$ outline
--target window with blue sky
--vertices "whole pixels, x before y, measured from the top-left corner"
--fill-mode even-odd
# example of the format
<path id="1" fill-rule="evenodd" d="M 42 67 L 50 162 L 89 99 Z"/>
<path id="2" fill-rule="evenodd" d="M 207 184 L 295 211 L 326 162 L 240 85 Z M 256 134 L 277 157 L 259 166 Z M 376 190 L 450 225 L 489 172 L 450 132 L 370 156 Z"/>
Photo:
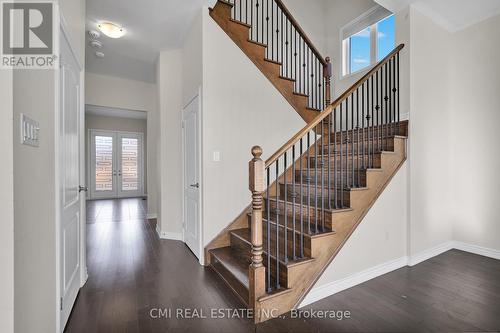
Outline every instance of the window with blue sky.
<path id="1" fill-rule="evenodd" d="M 372 65 L 381 60 L 391 52 L 395 46 L 395 20 L 394 15 L 389 15 L 381 19 L 370 21 L 377 23 L 366 25 L 364 29 L 347 37 L 343 42 L 343 75 L 351 74 L 360 71 Z"/>

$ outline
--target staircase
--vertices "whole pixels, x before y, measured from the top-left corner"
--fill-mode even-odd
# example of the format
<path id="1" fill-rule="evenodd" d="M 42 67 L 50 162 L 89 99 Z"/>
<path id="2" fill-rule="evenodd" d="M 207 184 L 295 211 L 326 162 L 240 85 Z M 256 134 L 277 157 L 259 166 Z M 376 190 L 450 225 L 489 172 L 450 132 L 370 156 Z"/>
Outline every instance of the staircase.
<path id="1" fill-rule="evenodd" d="M 337 254 L 406 159 L 406 141 L 409 124 L 399 118 L 399 68 L 401 44 L 350 88 L 334 101 L 330 101 L 330 87 L 331 65 L 329 60 L 324 60 L 300 27 L 280 0 L 219 0 L 210 12 L 211 16 L 272 83 L 306 122 L 306 126 L 264 162 L 261 147 L 252 147 L 253 158 L 249 163 L 249 188 L 252 193 L 252 204 L 205 247 L 205 262 L 213 268 L 245 305 L 254 310 L 254 322 L 259 323 L 285 313 L 297 307 Z"/>

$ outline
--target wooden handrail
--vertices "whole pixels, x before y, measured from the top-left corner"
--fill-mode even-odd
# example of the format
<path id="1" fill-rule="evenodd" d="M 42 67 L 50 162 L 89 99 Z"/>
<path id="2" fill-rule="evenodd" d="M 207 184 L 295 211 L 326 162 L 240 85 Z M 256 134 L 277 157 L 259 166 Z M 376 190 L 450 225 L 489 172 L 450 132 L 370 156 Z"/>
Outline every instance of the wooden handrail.
<path id="1" fill-rule="evenodd" d="M 308 37 L 300 25 L 295 19 L 283 2 L 280 0 L 275 0 L 276 3 L 278 7 L 282 10 L 285 15 L 295 28 L 319 60 L 322 64 L 323 66 L 327 66 L 327 63 L 325 59 L 321 54 L 316 48 L 312 42 Z"/>
<path id="2" fill-rule="evenodd" d="M 267 159 L 265 164 L 266 168 L 270 166 L 281 156 L 310 131 L 312 130 L 332 112 L 336 108 L 357 89 L 385 64 L 395 55 L 401 51 L 404 47 L 404 44 L 399 44 L 395 49 L 379 62 L 367 73 L 340 96 L 331 104 L 327 106 L 324 110 L 280 148 L 270 157 Z"/>

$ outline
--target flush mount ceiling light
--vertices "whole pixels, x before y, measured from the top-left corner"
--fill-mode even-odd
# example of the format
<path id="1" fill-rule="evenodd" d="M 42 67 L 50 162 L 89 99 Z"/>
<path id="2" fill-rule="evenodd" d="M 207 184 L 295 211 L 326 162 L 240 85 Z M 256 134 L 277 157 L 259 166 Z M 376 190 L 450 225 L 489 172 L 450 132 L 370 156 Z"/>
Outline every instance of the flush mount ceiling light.
<path id="1" fill-rule="evenodd" d="M 121 27 L 114 23 L 110 22 L 102 22 L 97 25 L 97 26 L 100 31 L 107 36 L 111 38 L 120 38 L 124 36 L 126 32 L 125 28 Z"/>

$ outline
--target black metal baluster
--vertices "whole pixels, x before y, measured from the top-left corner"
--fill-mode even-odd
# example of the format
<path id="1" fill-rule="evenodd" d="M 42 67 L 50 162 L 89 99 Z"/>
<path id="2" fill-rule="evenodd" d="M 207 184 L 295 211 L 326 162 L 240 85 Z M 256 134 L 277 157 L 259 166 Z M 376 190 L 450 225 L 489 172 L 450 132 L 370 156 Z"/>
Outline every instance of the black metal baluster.
<path id="1" fill-rule="evenodd" d="M 346 127 L 345 134 L 346 138 L 345 143 L 345 158 L 343 162 L 345 162 L 345 185 L 347 189 L 349 186 L 349 181 L 350 179 L 349 174 L 350 172 L 348 164 L 349 148 L 349 120 L 348 116 L 349 106 L 349 97 L 347 97 L 345 101 L 345 129 Z"/>
<path id="2" fill-rule="evenodd" d="M 270 48 L 272 48 L 272 46 L 269 42 L 269 22 L 271 18 L 270 19 L 269 12 L 269 1 L 271 0 L 266 0 L 266 42 L 267 46 L 266 51 L 266 58 L 268 59 L 272 59 L 272 55 L 270 58 L 269 55 Z M 271 34 L 272 36 L 272 32 L 271 30 Z M 271 5 L 272 7 L 272 4 Z"/>
<path id="3" fill-rule="evenodd" d="M 259 4 L 259 0 L 256 0 L 256 15 L 255 13 L 256 19 L 256 32 L 255 30 L 256 38 L 257 42 L 259 42 L 259 9 L 258 11 Z M 252 10 L 253 12 L 253 9 Z"/>
<path id="4" fill-rule="evenodd" d="M 332 119 L 331 114 L 331 112 L 328 116 L 328 143 L 329 147 L 328 152 L 328 161 L 327 159 L 328 167 L 327 171 L 328 173 L 328 182 L 327 186 L 328 190 L 328 209 L 330 210 L 332 209 L 331 200 L 331 143 L 332 145 L 331 138 L 331 123 Z M 323 225 L 323 231 L 324 229 L 324 223 Z"/>
<path id="5" fill-rule="evenodd" d="M 285 68 L 285 77 L 289 78 L 289 73 L 288 68 L 289 70 L 288 51 L 288 43 L 289 45 L 288 38 L 288 20 L 286 20 L 285 25 L 285 46 L 284 44 L 285 50 L 285 59 L 286 63 Z"/>
<path id="6" fill-rule="evenodd" d="M 378 71 L 375 74 L 375 78 L 376 88 L 375 86 L 376 94 L 376 107 L 375 105 L 376 114 L 377 134 L 377 151 L 381 150 L 380 149 L 379 138 L 380 134 L 379 121 L 380 121 L 379 116 L 379 108 L 380 110 L 379 103 L 379 81 L 378 76 L 379 78 Z"/>
<path id="7" fill-rule="evenodd" d="M 356 137 L 357 143 L 357 183 L 356 187 L 360 187 L 360 137 L 359 133 L 360 129 L 359 122 L 359 88 L 357 88 L 356 91 L 356 121 L 357 139 Z"/>
<path id="8" fill-rule="evenodd" d="M 388 63 L 386 62 L 384 66 L 385 94 L 384 98 L 385 104 L 385 131 L 385 150 L 388 150 L 388 142 L 389 138 L 388 137 L 388 126 L 389 122 L 388 117 L 389 116 L 388 109 L 388 103 L 389 99 L 388 94 Z"/>
<path id="9" fill-rule="evenodd" d="M 396 116 L 397 114 L 397 122 L 398 134 L 401 134 L 399 133 L 400 129 L 400 64 L 399 51 L 396 56 L 397 64 L 397 111 Z"/>
<path id="10" fill-rule="evenodd" d="M 362 157 L 362 169 L 364 170 L 366 169 L 365 150 L 365 93 L 366 85 L 367 84 L 363 83 L 361 88 L 362 94 L 362 99 L 361 97 L 362 104 L 361 108 L 362 112 L 361 117 L 362 139 L 362 152 L 363 150 Z"/>
<path id="11" fill-rule="evenodd" d="M 343 102 L 341 102 L 340 105 L 340 127 L 339 131 L 340 135 L 340 204 L 340 208 L 344 207 L 343 197 L 344 193 L 343 178 L 342 173 L 343 175 L 343 122 Z M 338 176 L 336 173 L 335 175 L 336 179 Z"/>
<path id="12" fill-rule="evenodd" d="M 314 207 L 315 233 L 318 233 L 318 188 L 317 190 L 318 182 L 318 171 L 317 166 L 314 170 L 314 179 L 315 177 L 314 186 L 315 194 L 314 203 L 315 201 Z M 317 134 L 318 132 L 317 125 L 314 130 L 314 135 L 315 155 L 315 159 L 317 165 L 318 157 L 318 141 Z M 323 149 L 323 147 L 320 148 Z"/>
<path id="13" fill-rule="evenodd" d="M 390 58 L 388 64 L 388 89 L 387 93 L 389 97 L 389 107 L 388 111 L 389 117 L 389 132 L 391 136 L 394 135 L 393 118 L 393 110 L 392 103 L 393 105 L 392 90 L 392 58 Z"/>
<path id="14" fill-rule="evenodd" d="M 276 163 L 276 177 L 275 181 L 276 199 L 276 225 L 279 225 L 280 206 L 279 195 L 279 157 Z M 279 272 L 279 228 L 276 228 L 276 283 L 276 289 L 280 289 Z M 271 255 L 269 252 L 268 257 L 269 262 L 271 259 Z"/>
<path id="15" fill-rule="evenodd" d="M 334 129 L 333 133 L 334 137 L 334 170 L 333 174 L 334 180 L 334 205 L 335 209 L 338 209 L 338 189 L 337 184 L 338 186 L 337 165 L 338 158 L 337 151 L 338 153 L 337 142 L 337 108 L 333 109 L 334 114 L 334 118 L 333 123 Z"/>
<path id="16" fill-rule="evenodd" d="M 294 29 L 295 33 L 294 32 L 293 45 L 295 51 L 293 54 L 293 59 L 294 63 L 293 67 L 295 72 L 293 76 L 294 76 L 295 82 L 295 91 L 299 91 L 298 87 L 297 89 L 299 82 L 299 78 L 297 74 L 297 29 Z"/>
<path id="17" fill-rule="evenodd" d="M 271 233 L 270 226 L 271 212 L 270 214 L 271 209 L 270 204 L 270 167 L 268 167 L 266 171 L 267 171 L 267 195 L 266 193 L 267 201 L 267 236 L 266 242 L 267 244 L 267 289 L 269 294 L 271 291 L 271 262 L 270 258 L 271 250 L 270 237 Z"/>
<path id="18" fill-rule="evenodd" d="M 253 33 L 253 29 L 254 31 L 253 26 L 254 28 L 253 23 L 253 0 L 250 0 L 250 22 L 251 30 L 250 28 L 251 32 L 250 30 L 251 35 L 250 35 L 252 39 Z"/>
<path id="19" fill-rule="evenodd" d="M 292 148 L 292 177 L 293 195 L 292 199 L 293 201 L 292 212 L 293 234 L 292 232 L 293 238 L 292 242 L 293 244 L 293 260 L 296 260 L 296 200 L 297 192 L 295 178 L 295 143 Z M 287 234 L 287 224 L 285 227 L 285 231 Z"/>
<path id="20" fill-rule="evenodd" d="M 371 167 L 373 167 L 374 163 L 374 158 L 375 144 L 374 139 L 375 141 L 374 130 L 375 109 L 374 100 L 374 76 L 372 75 L 370 79 L 371 80 L 370 84 L 371 90 L 371 103 L 370 107 L 371 113 L 371 148 L 370 152 L 371 158 Z"/>
<path id="21" fill-rule="evenodd" d="M 304 187 L 303 178 L 303 169 L 302 165 L 303 149 L 303 138 L 301 138 L 300 141 L 300 155 L 299 159 L 300 177 L 300 231 L 301 235 L 300 242 L 300 257 L 303 258 L 304 256 L 303 244 L 304 240 L 304 236 L 303 217 L 303 185 Z"/>
<path id="22" fill-rule="evenodd" d="M 284 155 L 284 174 L 285 194 L 284 198 L 285 200 L 284 204 L 285 208 L 284 223 L 285 228 L 284 231 L 284 262 L 287 263 L 288 261 L 287 251 L 288 247 L 287 236 L 288 233 L 286 229 L 288 225 L 288 202 L 287 181 L 287 152 L 285 152 Z M 279 229 L 279 225 L 277 225 L 278 230 Z"/>
<path id="23" fill-rule="evenodd" d="M 351 188 L 355 187 L 354 182 L 355 184 L 355 176 L 354 163 L 355 153 L 354 149 L 355 145 L 354 138 L 354 92 L 353 92 L 350 97 L 351 97 L 351 145 L 352 161 L 352 165 L 351 167 L 352 171 Z"/>
<path id="24" fill-rule="evenodd" d="M 325 207 L 324 206 L 324 198 L 325 200 L 324 191 L 324 156 L 325 152 L 323 147 L 324 143 L 325 136 L 324 135 L 324 121 L 322 121 L 321 124 L 321 138 L 322 142 L 321 161 L 321 205 L 322 211 L 321 209 L 322 230 L 324 230 L 324 215 L 323 217 Z M 329 142 L 328 144 L 328 150 L 329 148 Z"/>
<path id="25" fill-rule="evenodd" d="M 271 4 L 271 32 L 271 58 L 272 60 L 276 60 L 274 57 L 274 1 L 272 1 Z"/>
<path id="26" fill-rule="evenodd" d="M 284 57 L 284 44 L 283 29 L 284 23 L 283 25 L 284 15 L 283 10 L 281 10 L 281 17 L 280 15 L 281 21 L 280 41 L 281 49 L 281 55 L 282 71 L 281 75 L 285 76 L 285 71 L 284 66 L 286 66 L 285 60 Z"/>
<path id="27" fill-rule="evenodd" d="M 310 203 L 311 180 L 310 173 L 310 146 L 311 148 L 310 139 L 310 130 L 307 134 L 307 174 L 306 178 L 307 184 L 307 196 L 308 194 L 307 202 L 307 207 L 308 213 L 307 211 L 308 221 L 308 229 L 310 235 L 311 233 L 311 219 L 310 212 L 311 214 Z"/>

